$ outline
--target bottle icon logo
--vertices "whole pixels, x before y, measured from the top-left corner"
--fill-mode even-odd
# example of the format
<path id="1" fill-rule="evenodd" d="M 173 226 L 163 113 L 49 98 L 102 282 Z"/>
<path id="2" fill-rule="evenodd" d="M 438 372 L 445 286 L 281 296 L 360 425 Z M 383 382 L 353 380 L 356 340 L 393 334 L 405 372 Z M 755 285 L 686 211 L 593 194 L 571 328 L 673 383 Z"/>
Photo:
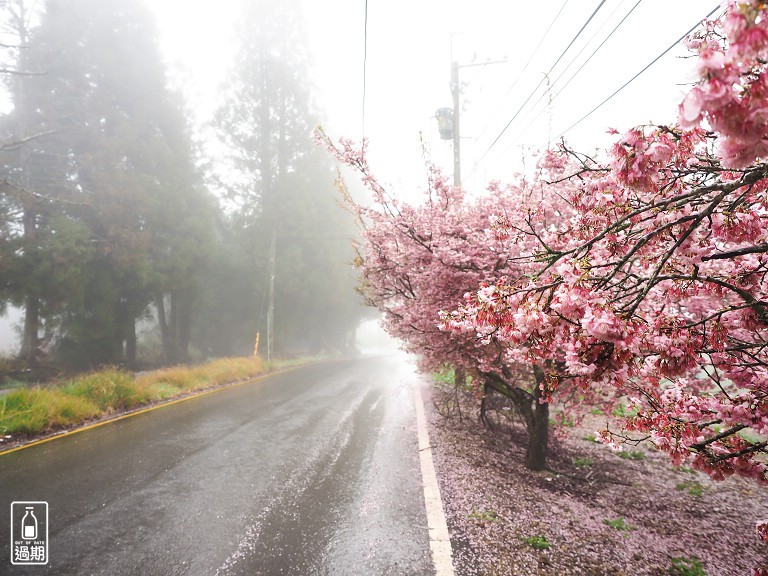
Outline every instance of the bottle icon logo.
<path id="1" fill-rule="evenodd" d="M 11 533 L 10 562 L 15 565 L 43 565 L 48 563 L 48 503 L 44 501 L 16 501 L 11 503 Z"/>
<path id="2" fill-rule="evenodd" d="M 38 528 L 38 524 L 37 519 L 34 514 L 34 507 L 25 507 L 26 512 L 22 520 L 22 538 L 25 540 L 34 540 L 37 538 Z"/>

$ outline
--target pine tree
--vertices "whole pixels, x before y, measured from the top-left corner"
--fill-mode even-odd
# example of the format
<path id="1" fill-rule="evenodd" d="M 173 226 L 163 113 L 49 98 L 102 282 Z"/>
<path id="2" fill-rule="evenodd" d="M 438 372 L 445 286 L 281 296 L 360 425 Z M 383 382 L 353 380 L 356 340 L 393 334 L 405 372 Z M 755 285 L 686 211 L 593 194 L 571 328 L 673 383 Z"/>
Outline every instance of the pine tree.
<path id="1" fill-rule="evenodd" d="M 17 162 L 9 167 L 29 189 L 49 200 L 60 214 L 86 232 L 88 252 L 64 263 L 76 272 L 76 284 L 47 312 L 47 323 L 56 326 L 61 356 L 77 364 L 134 361 L 136 352 L 135 321 L 148 313 L 150 303 L 163 301 L 168 293 L 175 325 L 164 333 L 179 341 L 166 348 L 169 362 L 186 356 L 190 320 L 193 270 L 205 256 L 204 244 L 208 234 L 211 208 L 194 167 L 190 141 L 180 103 L 167 89 L 151 14 L 141 0 L 48 0 L 40 25 L 32 35 L 27 57 L 32 67 L 46 73 L 29 78 L 26 98 L 17 98 L 17 116 L 25 105 L 34 112 L 24 120 L 42 135 L 27 152 L 33 163 Z M 42 267 L 28 291 L 51 284 L 50 274 Z M 42 223 L 49 227 L 53 220 L 36 218 L 37 235 Z M 60 236 L 50 227 L 52 246 Z M 40 302 L 52 303 L 55 299 L 40 295 Z"/>
<path id="2" fill-rule="evenodd" d="M 263 0 L 245 5 L 238 35 L 240 46 L 227 88 L 227 98 L 216 116 L 216 129 L 229 154 L 216 173 L 229 198 L 237 208 L 231 222 L 240 228 L 238 236 L 252 263 L 253 285 L 258 292 L 251 299 L 256 316 L 254 323 L 263 334 L 266 328 L 265 293 L 269 283 L 262 281 L 270 275 L 270 252 L 275 244 L 275 327 L 273 339 L 281 350 L 344 346 L 345 333 L 358 322 L 349 264 L 353 258 L 350 242 L 352 228 L 344 220 L 344 214 L 334 203 L 333 171 L 327 158 L 318 153 L 311 136 L 319 118 L 313 109 L 308 74 L 308 53 L 299 1 Z"/>

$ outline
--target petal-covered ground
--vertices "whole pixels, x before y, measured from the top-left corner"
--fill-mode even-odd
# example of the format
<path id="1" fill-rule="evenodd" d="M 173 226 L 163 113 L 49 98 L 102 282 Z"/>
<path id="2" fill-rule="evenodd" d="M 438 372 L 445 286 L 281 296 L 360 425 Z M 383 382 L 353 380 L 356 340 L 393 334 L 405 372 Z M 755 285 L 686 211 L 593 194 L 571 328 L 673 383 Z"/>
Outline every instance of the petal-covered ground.
<path id="1" fill-rule="evenodd" d="M 431 412 L 430 431 L 436 466 L 454 546 L 454 562 L 458 576 L 546 575 L 707 576 L 749 575 L 755 566 L 768 566 L 768 547 L 755 537 L 755 521 L 768 517 L 768 489 L 748 480 L 732 478 L 717 483 L 689 468 L 673 468 L 664 454 L 643 446 L 617 454 L 592 439 L 596 425 L 566 428 L 563 437 L 551 439 L 550 471 L 538 473 L 523 468 L 526 434 L 521 426 L 505 425 L 492 431 L 482 427 L 470 406 L 463 406 L 463 419 L 454 412 L 450 419 Z M 436 391 L 434 400 L 439 403 L 442 399 Z"/>

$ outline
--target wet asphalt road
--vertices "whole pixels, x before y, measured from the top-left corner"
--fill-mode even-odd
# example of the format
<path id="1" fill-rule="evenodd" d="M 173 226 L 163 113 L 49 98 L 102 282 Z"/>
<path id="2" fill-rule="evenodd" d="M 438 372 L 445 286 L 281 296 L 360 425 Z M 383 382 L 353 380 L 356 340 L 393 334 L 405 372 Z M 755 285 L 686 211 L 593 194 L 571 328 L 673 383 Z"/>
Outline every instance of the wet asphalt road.
<path id="1" fill-rule="evenodd" d="M 0 574 L 147 576 L 206 575 L 398 575 L 417 576 L 434 574 L 430 555 L 415 431 L 413 369 L 402 356 L 382 356 L 312 365 L 140 415 L 0 457 Z M 49 565 L 14 567 L 10 562 L 10 505 L 12 501 L 48 501 L 49 505 Z"/>

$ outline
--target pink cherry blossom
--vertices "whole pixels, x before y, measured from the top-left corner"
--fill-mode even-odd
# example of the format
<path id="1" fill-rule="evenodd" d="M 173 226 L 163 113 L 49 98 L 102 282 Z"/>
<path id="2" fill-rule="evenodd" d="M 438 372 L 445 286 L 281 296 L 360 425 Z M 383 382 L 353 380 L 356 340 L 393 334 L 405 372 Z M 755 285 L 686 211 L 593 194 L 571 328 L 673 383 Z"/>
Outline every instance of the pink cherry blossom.
<path id="1" fill-rule="evenodd" d="M 364 227 L 365 243 L 361 250 L 361 291 L 385 314 L 385 327 L 419 357 L 425 370 L 447 363 L 470 372 L 478 394 L 499 393 L 513 400 L 534 439 L 533 413 L 544 412 L 551 403 L 572 403 L 572 411 L 630 396 L 633 410 L 622 418 L 620 430 L 602 430 L 598 437 L 615 449 L 647 438 L 676 465 L 687 464 L 718 481 L 735 474 L 768 485 L 768 147 L 768 6 L 759 0 L 725 1 L 723 17 L 707 23 L 687 40 L 697 59 L 698 80 L 680 104 L 678 124 L 639 126 L 616 136 L 615 144 L 601 155 L 582 155 L 564 144 L 541 153 L 535 177 L 488 185 L 487 195 L 471 198 L 432 168 L 424 201 L 416 206 L 399 202 L 372 177 L 363 150 L 346 141 L 326 143 L 339 160 L 360 170 L 375 202 L 369 209 L 349 201 Z M 757 533 L 765 540 L 768 530 L 761 520 Z"/>
<path id="2" fill-rule="evenodd" d="M 560 383 L 537 355 L 537 349 L 554 336 L 548 316 L 534 297 L 525 298 L 510 316 L 494 317 L 498 300 L 516 296 L 505 292 L 507 280 L 519 282 L 532 267 L 507 257 L 507 246 L 513 244 L 518 252 L 533 255 L 537 247 L 528 233 L 533 222 L 544 223 L 553 231 L 572 210 L 566 202 L 556 206 L 541 197 L 539 183 L 490 184 L 486 195 L 468 199 L 460 187 L 452 186 L 436 166 L 429 169 L 429 184 L 419 204 L 400 202 L 373 177 L 365 157 L 365 144 L 357 149 L 348 139 L 334 142 L 321 133 L 319 138 L 339 161 L 358 170 L 374 201 L 369 207 L 356 203 L 347 195 L 347 205 L 358 216 L 364 240 L 360 253 L 361 290 L 369 303 L 383 312 L 383 325 L 390 334 L 400 339 L 405 349 L 418 355 L 421 369 L 433 371 L 449 365 L 468 373 L 479 396 L 499 394 L 508 398 L 531 429 L 528 467 L 545 467 L 548 432 L 548 403 L 557 389 L 563 394 L 571 382 Z M 599 333 L 614 330 L 617 342 L 623 338 L 623 324 L 612 318 L 609 310 L 596 308 L 590 324 Z M 462 300 L 474 318 L 488 318 L 485 325 L 466 322 L 450 311 Z M 567 166 L 556 153 L 543 157 L 553 170 Z M 604 394 L 583 390 L 580 399 L 582 405 Z M 568 273 L 576 283 L 584 270 L 577 267 Z M 511 348 L 506 342 L 534 344 L 529 348 Z M 586 298 L 575 315 L 583 315 Z M 493 324 L 502 326 L 498 335 L 496 329 L 485 329 Z M 570 292 L 570 306 L 578 305 Z"/>
<path id="3" fill-rule="evenodd" d="M 525 276 L 506 275 L 495 282 L 487 280 L 482 297 L 469 295 L 448 318 L 452 326 L 481 333 L 513 349 L 512 357 L 544 359 L 559 367 L 555 389 L 567 382 L 582 390 L 614 386 L 619 394 L 634 389 L 638 412 L 625 422 L 624 433 L 644 433 L 677 464 L 687 462 L 719 479 L 735 473 L 768 483 L 766 452 L 768 427 L 768 220 L 766 193 L 768 170 L 760 161 L 768 155 L 768 93 L 764 74 L 768 23 L 763 2 L 727 3 L 725 16 L 692 36 L 689 45 L 697 54 L 700 79 L 681 103 L 680 126 L 637 127 L 618 137 L 603 164 L 564 147 L 544 153 L 540 169 L 550 197 L 566 198 L 573 211 L 554 222 L 541 217 L 542 205 L 519 206 L 491 224 L 507 251 L 494 251 L 528 270 Z M 708 122 L 709 133 L 698 126 Z"/>

